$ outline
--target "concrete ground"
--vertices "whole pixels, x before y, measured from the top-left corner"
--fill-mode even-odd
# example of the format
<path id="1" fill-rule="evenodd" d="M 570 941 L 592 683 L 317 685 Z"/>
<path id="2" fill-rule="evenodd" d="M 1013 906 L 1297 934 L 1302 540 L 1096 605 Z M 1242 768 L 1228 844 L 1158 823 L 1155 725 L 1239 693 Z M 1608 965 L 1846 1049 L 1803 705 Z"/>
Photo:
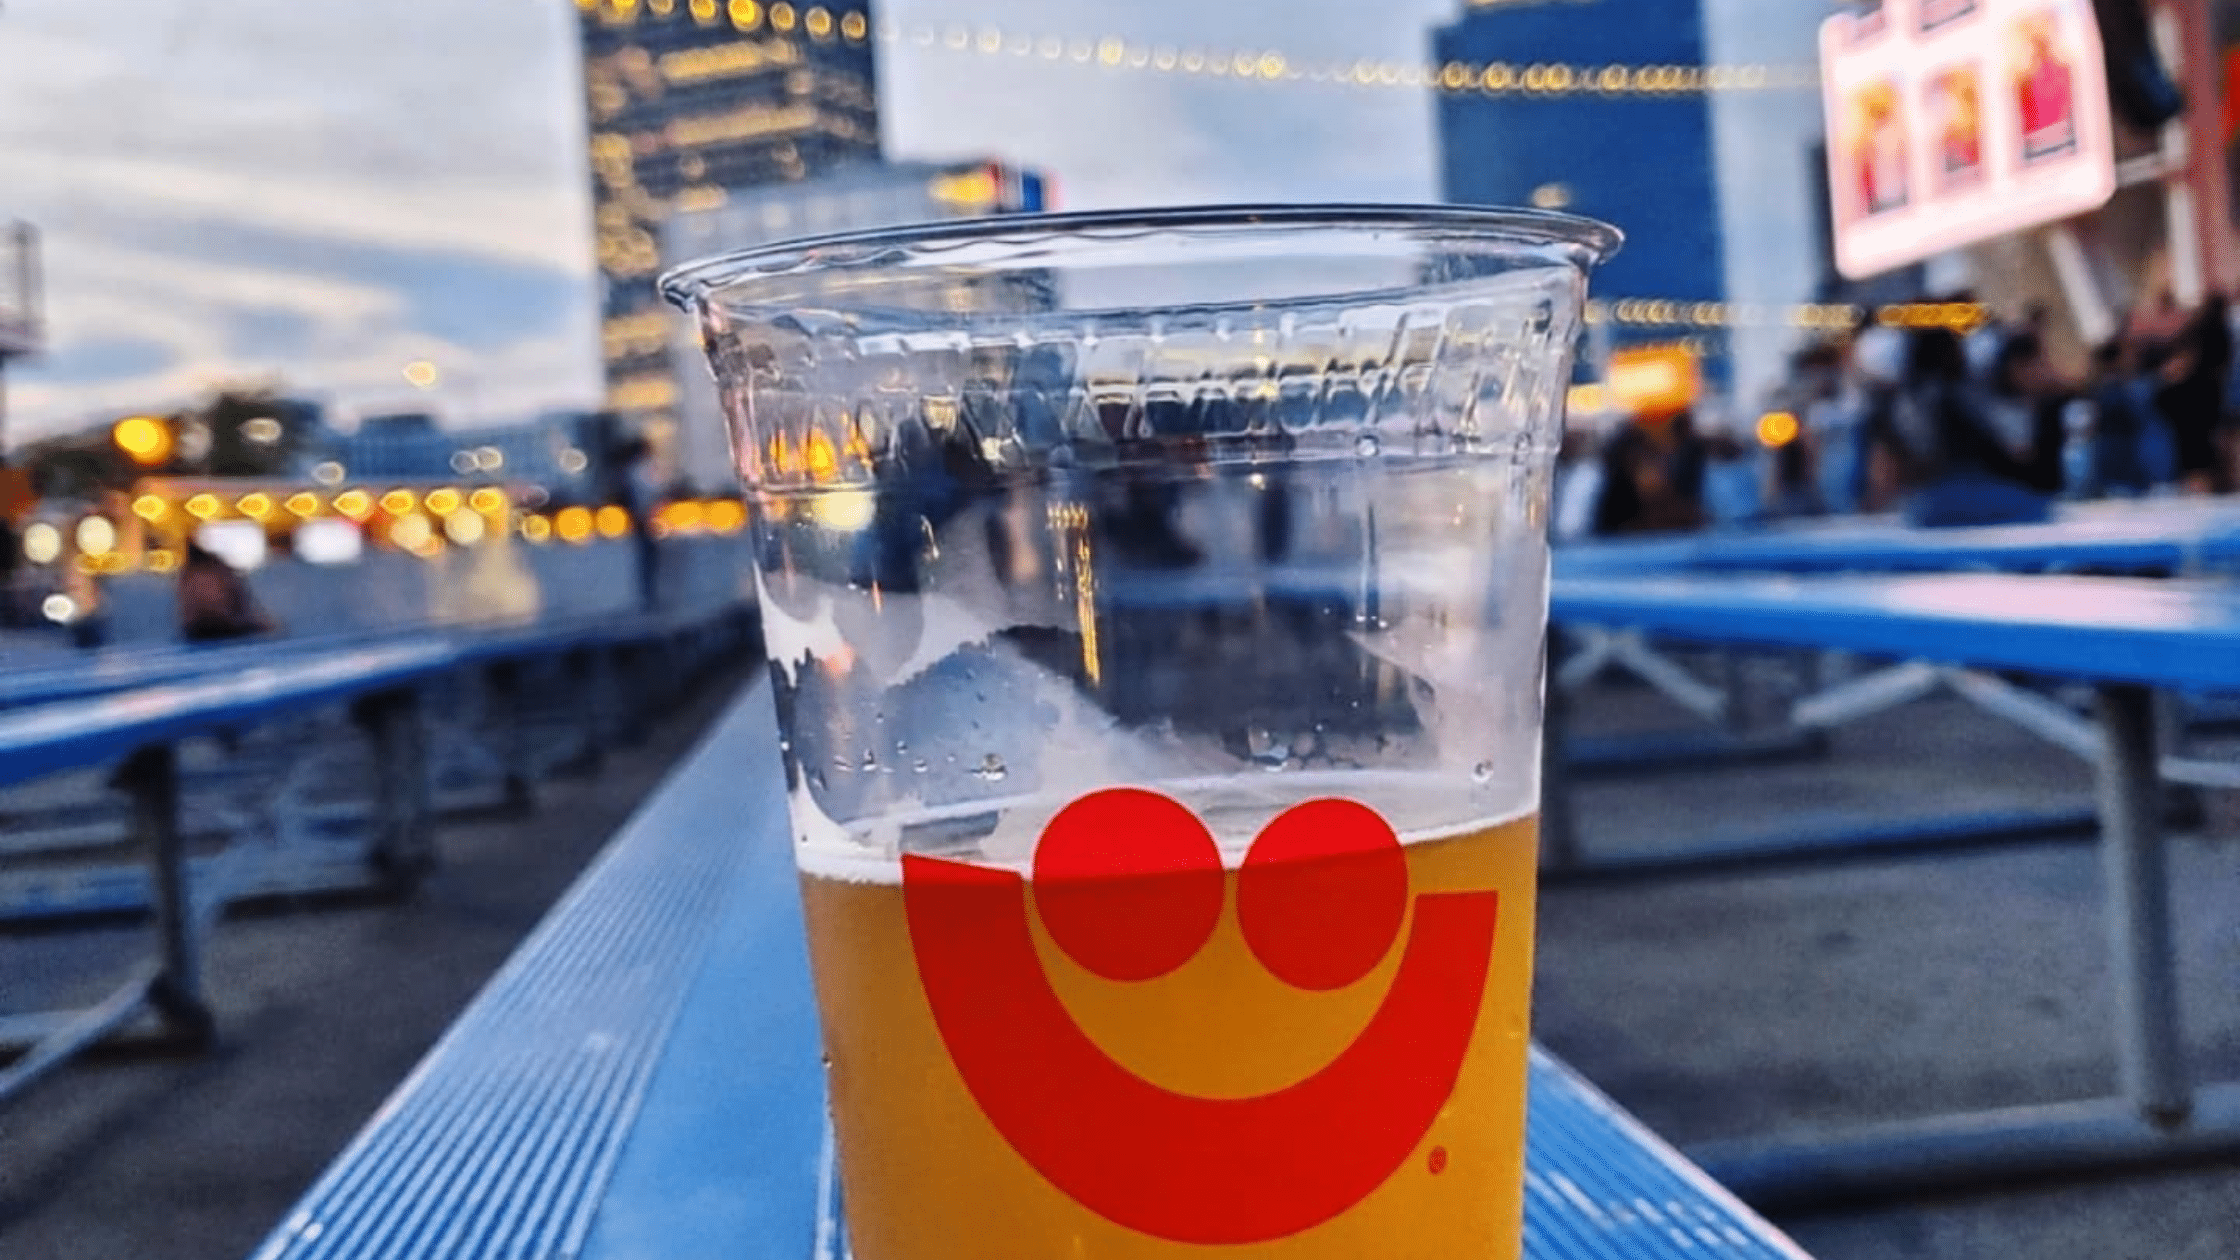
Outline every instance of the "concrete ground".
<path id="1" fill-rule="evenodd" d="M 446 862 L 409 903 L 336 905 L 233 917 L 214 936 L 208 981 L 223 1039 L 217 1052 L 197 1059 L 120 1055 L 79 1062 L 0 1111 L 0 1257 L 11 1260 L 135 1257 L 151 1260 L 237 1260 L 255 1247 L 426 1050 L 733 693 L 739 674 L 713 679 L 695 700 L 665 715 L 642 745 L 612 752 L 600 774 L 547 782 L 539 811 L 529 818 L 447 823 L 439 834 Z M 130 959 L 145 930 L 126 927 L 71 935 L 65 960 L 54 935 L 0 936 L 0 1012 L 85 996 L 93 958 Z"/>
<path id="2" fill-rule="evenodd" d="M 1538 1024 L 1541 1037 L 1667 1136 L 1685 1142 L 2101 1093 L 2114 1088 L 2097 870 L 2090 845 L 2068 842 L 1767 872 L 1549 888 L 1543 898 Z M 594 779 L 558 782 L 535 819 L 450 826 L 448 865 L 412 904 L 332 908 L 231 920 L 220 934 L 212 979 L 227 1037 L 219 1053 L 200 1060 L 112 1058 L 72 1068 L 0 1117 L 0 1258 L 105 1256 L 232 1260 L 254 1246 L 410 1067 L 714 710 L 712 693 Z M 1582 789 L 1582 824 L 1589 843 L 1611 852 L 1658 852 L 1704 836 L 1771 833 L 1802 818 L 1822 825 L 1855 809 L 1924 813 L 2088 802 L 2091 777 L 2077 761 L 1955 702 L 1928 701 L 1847 729 L 1829 759 L 1595 781 Z M 2240 1165 L 1918 1198 L 1779 1221 L 1822 1260 L 2149 1260 L 2226 1260 L 2240 1253 Z M 2188 1025 L 2201 1077 L 2240 1078 L 2240 840 L 2194 835 L 2173 855 Z M 1679 721 L 1645 691 L 1605 687 L 1580 705 L 1587 731 Z M 31 957 L 53 958 L 54 937 L 0 938 L 0 978 Z M 75 959 L 121 946 L 97 934 L 69 946 Z M 50 984 L 79 983 L 73 968 L 46 967 Z M 0 990 L 0 1010 L 23 996 Z"/>

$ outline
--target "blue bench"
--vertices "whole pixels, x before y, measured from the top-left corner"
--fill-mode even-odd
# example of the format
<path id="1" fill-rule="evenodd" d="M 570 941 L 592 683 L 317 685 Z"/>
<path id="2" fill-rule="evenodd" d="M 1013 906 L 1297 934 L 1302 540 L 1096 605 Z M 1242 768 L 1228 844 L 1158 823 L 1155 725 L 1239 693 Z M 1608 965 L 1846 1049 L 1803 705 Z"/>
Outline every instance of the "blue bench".
<path id="1" fill-rule="evenodd" d="M 413 1256 L 721 1257 L 836 1258 L 838 1236 L 816 1024 L 768 693 L 749 691 L 641 810 L 258 1251 L 259 1260 Z M 1537 1260 L 1637 1260 L 1704 1253 L 1793 1260 L 1802 1253 L 1554 1059 L 1536 1051 L 1530 1078 L 1526 1252 Z"/>
<path id="2" fill-rule="evenodd" d="M 512 667 L 537 656 L 575 653 L 603 663 L 618 651 L 649 653 L 664 663 L 661 679 L 641 679 L 646 704 L 664 701 L 694 663 L 743 646 L 752 616 L 735 606 L 700 612 L 469 632 L 405 633 L 332 648 L 298 644 L 272 651 L 217 650 L 223 668 L 193 670 L 169 681 L 0 712 L 0 788 L 70 771 L 115 767 L 114 783 L 130 797 L 131 837 L 144 856 L 144 867 L 37 872 L 9 883 L 7 908 L 13 917 L 36 918 L 153 909 L 158 952 L 101 1001 L 86 1009 L 0 1016 L 0 1045 L 25 1052 L 0 1074 L 0 1100 L 22 1091 L 77 1052 L 151 1013 L 183 1042 L 200 1043 L 213 1031 L 201 984 L 200 943 L 217 912 L 236 894 L 276 891 L 273 871 L 248 869 L 235 850 L 190 862 L 182 822 L 179 744 L 197 737 L 224 734 L 346 703 L 370 742 L 376 781 L 369 842 L 339 862 L 317 861 L 277 871 L 280 890 L 329 892 L 370 886 L 406 892 L 434 862 L 429 746 L 421 696 L 428 683 L 465 669 L 490 670 L 501 692 L 521 690 Z M 527 798 L 513 781 L 531 770 L 510 752 L 504 759 L 510 797 Z M 594 750 L 601 741 L 605 715 L 594 705 L 584 739 Z"/>
<path id="3" fill-rule="evenodd" d="M 1744 1144 L 1701 1151 L 1712 1170 L 1759 1202 L 1928 1180 L 1943 1186 L 1965 1179 L 2240 1150 L 2240 1082 L 2196 1089 L 2189 1080 L 2177 1006 L 2162 822 L 2162 778 L 2176 769 L 2205 782 L 2235 783 L 2234 767 L 2189 765 L 2160 756 L 2155 688 L 2240 688 L 2240 588 L 2218 583 L 2111 577 L 1986 575 L 1700 576 L 1559 579 L 1553 587 L 1553 619 L 1560 624 L 1622 628 L 1701 644 L 1844 650 L 1929 666 L 2020 672 L 2090 684 L 2096 691 L 2100 732 L 2089 748 L 2097 764 L 2100 826 L 2115 984 L 2121 1098 L 1957 1117 L 1811 1141 Z M 1579 860 L 1575 839 L 1560 818 L 1547 831 L 1553 861 Z M 1566 797 L 1560 763 L 1551 763 L 1545 791 L 1553 815 Z"/>

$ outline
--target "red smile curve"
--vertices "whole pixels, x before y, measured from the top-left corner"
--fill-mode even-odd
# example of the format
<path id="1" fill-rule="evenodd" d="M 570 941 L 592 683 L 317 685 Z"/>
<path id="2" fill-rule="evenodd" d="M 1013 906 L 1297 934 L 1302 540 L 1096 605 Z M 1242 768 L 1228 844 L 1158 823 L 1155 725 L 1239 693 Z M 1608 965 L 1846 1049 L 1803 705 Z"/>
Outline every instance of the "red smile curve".
<path id="1" fill-rule="evenodd" d="M 1385 1181 L 1420 1143 L 1454 1089 L 1481 1005 L 1497 917 L 1495 892 L 1421 893 L 1402 959 L 1381 1006 L 1355 1041 L 1322 1069 L 1288 1088 L 1249 1098 L 1213 1099 L 1177 1094 L 1144 1080 L 1109 1057 L 1077 1025 L 1045 977 L 1029 930 L 1025 880 L 1014 872 L 909 855 L 903 858 L 907 918 L 922 982 L 943 1041 L 974 1099 L 1015 1150 L 1060 1190 L 1103 1217 L 1142 1233 L 1177 1242 L 1235 1245 L 1290 1236 L 1342 1213 Z"/>

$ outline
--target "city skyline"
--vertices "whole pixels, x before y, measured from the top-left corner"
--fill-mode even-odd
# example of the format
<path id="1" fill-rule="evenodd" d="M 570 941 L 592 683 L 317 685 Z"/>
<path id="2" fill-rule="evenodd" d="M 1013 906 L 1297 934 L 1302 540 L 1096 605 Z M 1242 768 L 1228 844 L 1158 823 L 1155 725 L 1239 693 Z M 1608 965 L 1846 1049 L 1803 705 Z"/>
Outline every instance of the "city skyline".
<path id="1" fill-rule="evenodd" d="M 597 403 L 601 389 L 575 6 L 544 0 L 462 8 L 433 0 L 390 0 L 380 17 L 271 0 L 111 0 L 94 13 L 67 0 L 17 0 L 0 22 L 0 215 L 36 221 L 46 233 L 51 356 L 10 375 L 10 441 L 30 440 L 126 408 L 176 405 L 227 379 L 282 373 L 291 388 L 328 397 L 344 412 L 430 405 L 461 424 Z M 1402 6 L 1239 4 L 1214 10 L 1161 0 L 1116 15 L 1081 0 L 894 0 L 877 11 L 902 36 L 879 47 L 884 148 L 894 158 L 1001 157 L 1051 171 L 1066 209 L 1260 199 L 1421 201 L 1432 198 L 1430 102 L 1423 88 L 1355 88 L 1132 70 L 980 48 L 984 32 L 1093 45 L 1107 36 L 1186 48 L 1275 51 L 1298 61 L 1421 63 L 1426 30 L 1460 11 L 1454 0 L 1410 0 Z M 446 376 L 432 394 L 415 391 L 400 370 L 418 359 L 438 363 Z M 972 33 L 965 49 L 949 46 L 951 30 Z"/>

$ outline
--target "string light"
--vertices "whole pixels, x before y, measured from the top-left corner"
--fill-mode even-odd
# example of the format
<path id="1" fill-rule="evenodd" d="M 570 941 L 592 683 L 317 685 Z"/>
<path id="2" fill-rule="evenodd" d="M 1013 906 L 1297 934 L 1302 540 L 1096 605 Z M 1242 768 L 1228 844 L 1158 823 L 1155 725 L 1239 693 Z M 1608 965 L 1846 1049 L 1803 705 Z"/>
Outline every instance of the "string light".
<path id="1" fill-rule="evenodd" d="M 1989 311 L 1976 303 L 1901 303 L 1869 308 L 1845 304 L 1762 305 L 1664 299 L 1626 298 L 1590 301 L 1584 317 L 1589 324 L 1609 323 L 1620 326 L 1670 328 L 1788 327 L 1825 330 L 1850 330 L 1870 316 L 1883 326 L 1915 328 L 1946 327 L 1965 333 L 1988 321 Z"/>
<path id="2" fill-rule="evenodd" d="M 1646 64 L 1452 61 L 1439 64 L 1376 58 L 1325 61 L 1297 58 L 1279 49 L 1154 45 L 1111 34 L 1095 37 L 955 23 L 871 24 L 857 11 L 836 16 L 822 5 L 798 11 L 783 1 L 764 7 L 753 0 L 729 0 L 732 27 L 746 33 L 767 24 L 781 33 L 801 24 L 813 39 L 859 45 L 868 41 L 959 54 L 1099 66 L 1103 69 L 1230 79 L 1242 82 L 1439 91 L 1446 94 L 1497 96 L 1634 96 L 1660 98 L 1707 93 L 1803 90 L 1819 86 L 1818 68 L 1809 64 Z M 578 0 L 579 7 L 610 26 L 681 17 L 674 4 L 642 8 L 637 0 Z M 716 17 L 713 0 L 692 0 L 692 19 L 708 25 Z"/>

